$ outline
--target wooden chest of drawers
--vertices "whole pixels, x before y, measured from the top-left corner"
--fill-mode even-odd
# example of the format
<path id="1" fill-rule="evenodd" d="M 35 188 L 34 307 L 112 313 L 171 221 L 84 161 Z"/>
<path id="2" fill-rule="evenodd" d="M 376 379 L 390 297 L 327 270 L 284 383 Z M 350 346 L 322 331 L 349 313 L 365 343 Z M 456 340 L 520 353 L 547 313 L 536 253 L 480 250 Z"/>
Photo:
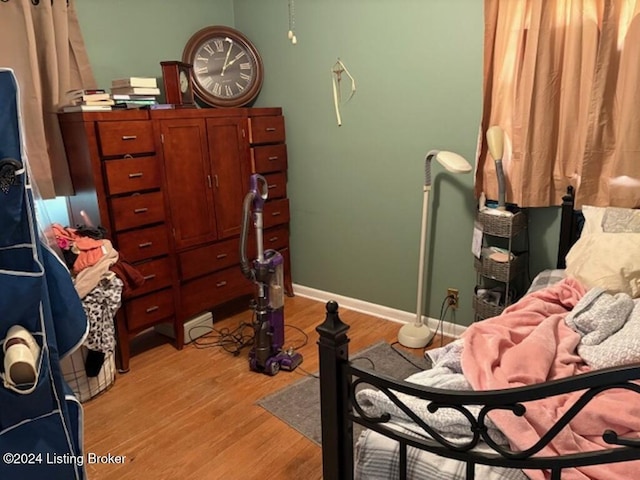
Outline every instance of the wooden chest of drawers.
<path id="1" fill-rule="evenodd" d="M 280 108 L 259 109 L 189 109 L 154 111 L 132 110 L 122 111 L 60 114 L 60 123 L 76 194 L 68 199 L 72 224 L 85 223 L 82 212 L 107 229 L 115 247 L 124 259 L 136 267 L 146 279 L 143 286 L 126 294 L 117 319 L 119 366 L 123 371 L 129 368 L 129 340 L 149 327 L 161 322 L 173 322 L 177 348 L 182 348 L 184 340 L 183 323 L 191 317 L 237 297 L 251 294 L 255 286 L 242 276 L 239 266 L 239 239 L 242 205 L 252 171 L 263 174 L 268 181 L 269 197 L 264 209 L 265 247 L 279 250 L 285 258 L 285 287 L 288 294 L 293 295 L 290 269 L 289 230 L 290 211 L 286 188 L 287 154 L 285 140 L 284 118 Z M 249 239 L 249 255 L 255 255 L 255 239 Z"/>
<path id="2" fill-rule="evenodd" d="M 128 371 L 130 338 L 148 327 L 160 322 L 171 321 L 180 333 L 179 318 L 175 315 L 177 301 L 175 289 L 175 264 L 171 250 L 162 179 L 162 167 L 156 152 L 156 144 L 152 124 L 146 111 L 116 111 L 98 114 L 64 114 L 59 117 L 76 195 L 69 198 L 70 212 L 73 225 L 85 223 L 84 211 L 92 221 L 105 227 L 121 257 L 142 272 L 145 279 L 144 285 L 126 295 L 117 317 L 118 351 L 119 367 Z"/>
<path id="3" fill-rule="evenodd" d="M 255 112 L 249 119 L 249 136 L 251 163 L 252 172 L 262 174 L 267 181 L 268 189 L 268 199 L 263 209 L 264 235 L 265 248 L 277 249 L 283 255 L 284 263 L 284 283 L 286 294 L 293 296 L 293 291 L 291 275 L 288 226 L 290 219 L 289 201 L 286 197 L 287 167 L 288 158 L 285 142 L 286 138 L 284 117 L 278 114 L 264 115 Z M 279 240 L 270 242 L 270 238 Z"/>

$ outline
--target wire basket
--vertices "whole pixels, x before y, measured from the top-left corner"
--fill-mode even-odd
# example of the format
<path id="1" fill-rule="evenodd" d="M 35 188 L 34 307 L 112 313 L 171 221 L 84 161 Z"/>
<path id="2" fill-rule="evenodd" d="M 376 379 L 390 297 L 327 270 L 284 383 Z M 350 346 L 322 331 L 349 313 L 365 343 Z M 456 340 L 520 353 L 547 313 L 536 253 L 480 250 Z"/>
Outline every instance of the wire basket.
<path id="1" fill-rule="evenodd" d="M 498 262 L 490 259 L 491 249 L 483 249 L 480 259 L 474 257 L 474 265 L 477 272 L 484 277 L 493 279 L 502 282 L 509 282 L 524 270 L 526 266 L 526 261 L 527 255 L 525 251 L 519 254 L 514 254 L 514 258 L 510 261 L 506 262 Z"/>
<path id="2" fill-rule="evenodd" d="M 519 210 L 510 216 L 501 216 L 489 214 L 485 212 L 478 212 L 477 218 L 478 222 L 482 225 L 484 234 L 506 238 L 511 238 L 527 227 L 527 218 L 523 211 Z"/>
<path id="3" fill-rule="evenodd" d="M 501 314 L 506 307 L 503 305 L 497 305 L 487 302 L 481 298 L 474 294 L 472 303 L 477 319 L 485 319 L 497 316 Z"/>

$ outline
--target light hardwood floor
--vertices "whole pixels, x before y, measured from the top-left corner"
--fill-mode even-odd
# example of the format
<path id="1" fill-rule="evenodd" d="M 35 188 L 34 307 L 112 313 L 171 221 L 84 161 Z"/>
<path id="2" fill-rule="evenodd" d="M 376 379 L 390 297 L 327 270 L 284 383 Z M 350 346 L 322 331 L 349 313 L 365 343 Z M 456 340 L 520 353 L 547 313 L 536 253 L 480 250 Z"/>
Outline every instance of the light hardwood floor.
<path id="1" fill-rule="evenodd" d="M 192 343 L 179 352 L 163 337 L 152 332 L 140 336 L 133 343 L 130 373 L 119 375 L 110 389 L 84 404 L 85 452 L 100 455 L 126 456 L 124 464 L 87 465 L 88 480 L 195 480 L 222 479 L 239 480 L 271 478 L 281 480 L 322 479 L 321 448 L 256 404 L 259 399 L 303 378 L 305 372 L 316 372 L 318 368 L 316 327 L 324 320 L 325 304 L 296 296 L 285 300 L 285 323 L 299 328 L 308 335 L 307 344 L 299 350 L 304 356 L 304 363 L 295 372 L 281 372 L 272 377 L 249 371 L 246 347 L 237 357 L 221 348 L 198 348 Z M 340 308 L 341 319 L 351 327 L 349 351 L 354 353 L 380 340 L 395 342 L 399 324 Z M 234 329 L 242 322 L 251 322 L 251 312 L 236 306 L 235 311 L 216 314 L 214 327 Z M 302 333 L 290 327 L 285 330 L 286 345 L 301 345 L 304 339 Z M 441 345 L 437 336 L 433 345 Z"/>

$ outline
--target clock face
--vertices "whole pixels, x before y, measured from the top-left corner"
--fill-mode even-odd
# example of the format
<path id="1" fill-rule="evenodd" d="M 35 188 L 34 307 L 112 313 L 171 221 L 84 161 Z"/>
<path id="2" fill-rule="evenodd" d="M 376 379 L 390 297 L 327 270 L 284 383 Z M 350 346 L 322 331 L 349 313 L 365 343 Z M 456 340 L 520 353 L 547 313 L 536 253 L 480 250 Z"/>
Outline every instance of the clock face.
<path id="1" fill-rule="evenodd" d="M 243 106 L 255 99 L 262 85 L 262 63 L 256 49 L 244 35 L 228 27 L 208 27 L 195 34 L 187 45 L 183 56 L 188 62 L 193 64 L 193 72 L 194 88 L 199 97 L 208 104 L 221 107 L 232 107 Z"/>
<path id="2" fill-rule="evenodd" d="M 180 91 L 185 94 L 188 90 L 189 86 L 189 81 L 186 72 L 182 69 L 179 74 L 179 81 Z"/>

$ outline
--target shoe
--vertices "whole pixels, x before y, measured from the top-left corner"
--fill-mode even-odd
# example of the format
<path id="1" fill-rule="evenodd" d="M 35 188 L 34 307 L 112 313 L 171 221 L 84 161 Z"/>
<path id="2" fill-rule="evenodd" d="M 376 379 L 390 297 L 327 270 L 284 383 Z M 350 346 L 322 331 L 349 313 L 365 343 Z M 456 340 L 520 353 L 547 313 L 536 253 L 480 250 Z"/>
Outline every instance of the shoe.
<path id="1" fill-rule="evenodd" d="M 5 384 L 16 387 L 30 388 L 37 382 L 37 368 L 40 352 L 40 348 L 33 337 L 30 332 L 20 325 L 14 325 L 9 329 L 3 345 L 4 359 Z"/>

